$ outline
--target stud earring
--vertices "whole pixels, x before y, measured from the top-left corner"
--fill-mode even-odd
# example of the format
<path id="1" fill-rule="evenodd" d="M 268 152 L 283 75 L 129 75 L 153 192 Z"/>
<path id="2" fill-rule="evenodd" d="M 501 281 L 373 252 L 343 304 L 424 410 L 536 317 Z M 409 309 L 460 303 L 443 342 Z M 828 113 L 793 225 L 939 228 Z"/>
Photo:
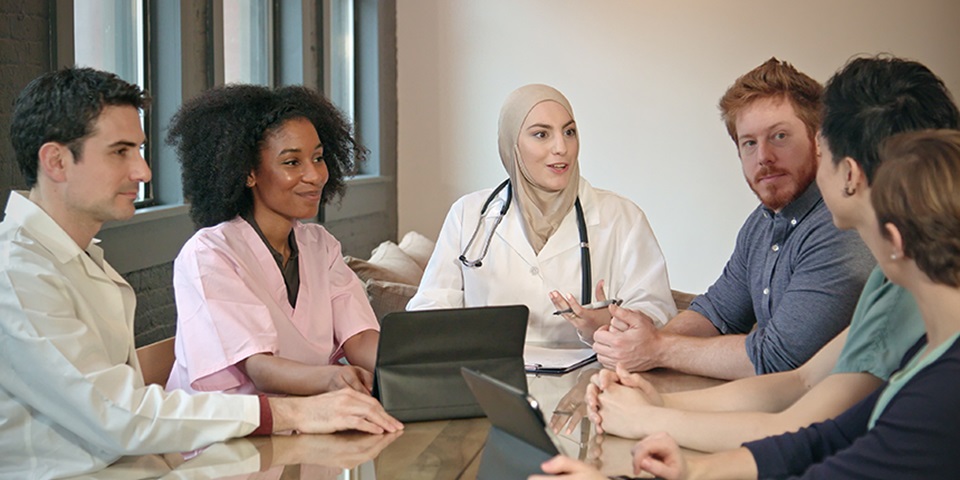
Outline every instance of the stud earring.
<path id="1" fill-rule="evenodd" d="M 890 255 L 890 259 L 892 260 L 896 260 L 900 257 L 896 254 L 898 253 L 894 253 Z"/>

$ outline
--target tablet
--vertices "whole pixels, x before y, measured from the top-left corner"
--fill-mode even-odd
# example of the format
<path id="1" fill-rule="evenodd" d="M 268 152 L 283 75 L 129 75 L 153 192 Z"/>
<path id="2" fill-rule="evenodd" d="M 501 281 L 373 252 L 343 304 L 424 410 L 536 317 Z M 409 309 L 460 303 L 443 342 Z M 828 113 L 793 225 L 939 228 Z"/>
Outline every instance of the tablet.
<path id="1" fill-rule="evenodd" d="M 480 406 L 493 426 L 551 456 L 562 453 L 566 455 L 562 446 L 548 426 L 538 403 L 535 399 L 524 391 L 478 371 L 463 367 L 461 373 Z"/>
<path id="2" fill-rule="evenodd" d="M 485 415 L 461 376 L 460 367 L 466 367 L 484 372 L 525 391 L 527 384 L 523 360 L 523 352 L 529 311 L 525 305 L 513 305 L 395 312 L 386 315 L 383 320 L 379 340 L 373 392 L 388 413 L 403 422 L 479 417 Z"/>

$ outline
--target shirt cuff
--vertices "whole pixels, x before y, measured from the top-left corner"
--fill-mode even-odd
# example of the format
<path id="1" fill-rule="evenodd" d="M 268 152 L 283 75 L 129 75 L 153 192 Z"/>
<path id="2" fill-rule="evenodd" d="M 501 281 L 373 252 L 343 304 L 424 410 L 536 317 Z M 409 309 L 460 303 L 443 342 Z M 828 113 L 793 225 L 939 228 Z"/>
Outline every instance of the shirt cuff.
<path id="1" fill-rule="evenodd" d="M 273 432 L 273 420 L 272 411 L 270 407 L 269 401 L 267 396 L 263 394 L 259 394 L 258 396 L 260 407 L 260 424 L 254 431 L 250 433 L 250 436 L 267 435 L 271 435 Z"/>

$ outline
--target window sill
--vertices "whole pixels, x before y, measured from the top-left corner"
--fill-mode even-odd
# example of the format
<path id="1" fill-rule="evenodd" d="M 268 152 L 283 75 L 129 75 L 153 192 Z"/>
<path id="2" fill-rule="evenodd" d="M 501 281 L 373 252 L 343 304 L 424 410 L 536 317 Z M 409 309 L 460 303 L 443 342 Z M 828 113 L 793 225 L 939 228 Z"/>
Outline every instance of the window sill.
<path id="1" fill-rule="evenodd" d="M 186 240 L 192 236 L 195 230 L 189 215 L 189 206 L 184 204 L 155 206 L 139 209 L 131 219 L 123 221 L 109 222 L 103 226 L 98 236 L 104 249 L 106 258 L 119 273 L 123 274 L 159 265 L 173 261 Z"/>
<path id="2" fill-rule="evenodd" d="M 362 216 L 384 211 L 389 206 L 395 205 L 395 178 L 381 175 L 358 175 L 347 180 L 347 190 L 339 203 L 328 204 L 324 206 L 324 222 L 333 222 Z"/>

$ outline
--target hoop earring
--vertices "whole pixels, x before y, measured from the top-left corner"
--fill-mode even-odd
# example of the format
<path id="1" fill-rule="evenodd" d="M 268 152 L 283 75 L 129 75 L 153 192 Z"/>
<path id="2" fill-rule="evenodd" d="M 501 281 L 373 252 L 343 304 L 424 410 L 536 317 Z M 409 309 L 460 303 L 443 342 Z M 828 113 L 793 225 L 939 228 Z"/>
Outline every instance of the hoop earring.
<path id="1" fill-rule="evenodd" d="M 849 197 L 855 194 L 856 193 L 856 189 L 855 188 L 851 189 L 850 187 L 845 185 L 843 190 L 843 194 L 845 197 Z"/>

